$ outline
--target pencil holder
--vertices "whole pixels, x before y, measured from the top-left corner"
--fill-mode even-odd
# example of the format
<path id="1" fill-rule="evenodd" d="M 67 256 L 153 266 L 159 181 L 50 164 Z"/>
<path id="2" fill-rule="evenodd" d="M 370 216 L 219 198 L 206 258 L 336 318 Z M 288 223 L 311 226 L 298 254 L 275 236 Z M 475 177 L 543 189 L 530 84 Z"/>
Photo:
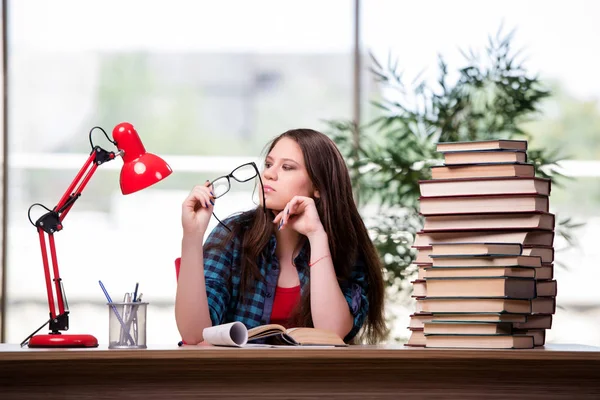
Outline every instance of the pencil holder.
<path id="1" fill-rule="evenodd" d="M 148 303 L 144 302 L 114 302 L 107 303 L 109 315 L 109 349 L 146 349 L 146 323 L 147 307 Z"/>

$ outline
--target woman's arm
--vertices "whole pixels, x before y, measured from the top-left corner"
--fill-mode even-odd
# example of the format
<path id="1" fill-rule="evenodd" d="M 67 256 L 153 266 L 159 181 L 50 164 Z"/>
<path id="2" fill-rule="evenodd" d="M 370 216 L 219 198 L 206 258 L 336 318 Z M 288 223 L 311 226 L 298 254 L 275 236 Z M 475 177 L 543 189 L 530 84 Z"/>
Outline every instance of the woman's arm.
<path id="1" fill-rule="evenodd" d="M 295 196 L 275 218 L 273 222 L 279 225 L 279 229 L 285 229 L 290 228 L 307 237 L 310 243 L 311 253 L 310 268 L 310 286 L 312 322 L 315 327 L 335 332 L 343 339 L 351 332 L 354 325 L 354 319 L 347 301 L 339 285 L 331 257 L 327 234 L 321 222 L 313 199 L 305 196 Z"/>
<path id="2" fill-rule="evenodd" d="M 188 344 L 197 344 L 203 340 L 202 333 L 204 328 L 212 326 L 209 310 L 205 279 L 204 274 L 204 261 L 202 243 L 202 237 L 184 236 L 182 242 L 181 264 L 177 286 L 175 305 L 175 316 L 178 329 L 183 340 Z"/>
<path id="3" fill-rule="evenodd" d="M 354 319 L 349 307 L 346 299 L 339 285 L 336 275 L 330 252 L 327 234 L 324 230 L 320 230 L 315 233 L 308 236 L 311 250 L 311 258 L 310 263 L 315 265 L 310 267 L 311 314 L 315 328 L 325 329 L 337 333 L 341 338 L 345 338 L 352 329 Z"/>
<path id="4" fill-rule="evenodd" d="M 176 294 L 175 309 L 175 316 L 178 329 L 183 340 L 189 344 L 197 344 L 203 340 L 203 329 L 212 326 L 212 321 L 219 321 L 223 312 L 222 301 L 226 297 L 222 290 L 224 286 L 221 279 L 229 270 L 224 263 L 216 263 L 211 252 L 206 258 L 202 244 L 212 212 L 215 199 L 210 182 L 207 180 L 204 185 L 196 185 L 182 204 L 182 220 L 183 234 L 181 260 Z M 207 239 L 207 243 L 215 243 L 223 239 L 222 229 L 215 229 Z"/>

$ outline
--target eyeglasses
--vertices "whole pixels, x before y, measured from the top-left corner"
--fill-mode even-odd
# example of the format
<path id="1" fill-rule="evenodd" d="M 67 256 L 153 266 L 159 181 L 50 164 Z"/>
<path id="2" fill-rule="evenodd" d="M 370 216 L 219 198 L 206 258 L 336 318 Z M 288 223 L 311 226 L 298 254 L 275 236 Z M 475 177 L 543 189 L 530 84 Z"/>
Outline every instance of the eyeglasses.
<path id="1" fill-rule="evenodd" d="M 243 183 L 247 182 L 257 177 L 259 178 L 261 193 L 262 191 L 263 207 L 264 212 L 266 215 L 266 204 L 262 180 L 258 168 L 254 162 L 243 164 L 234 169 L 230 174 L 215 178 L 211 183 L 213 191 L 216 200 L 231 190 L 231 178 L 238 182 Z M 228 230 L 231 231 L 215 214 L 213 210 L 213 214 L 216 220 Z"/>

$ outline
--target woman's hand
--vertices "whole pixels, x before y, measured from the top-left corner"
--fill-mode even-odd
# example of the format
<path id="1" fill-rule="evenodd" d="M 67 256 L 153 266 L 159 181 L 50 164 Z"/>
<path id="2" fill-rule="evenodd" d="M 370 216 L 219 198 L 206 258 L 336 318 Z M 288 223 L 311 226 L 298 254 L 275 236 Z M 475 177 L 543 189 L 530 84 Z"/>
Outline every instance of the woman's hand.
<path id="1" fill-rule="evenodd" d="M 212 192 L 212 186 L 208 180 L 204 185 L 198 185 L 193 188 L 189 195 L 182 204 L 182 224 L 184 235 L 199 235 L 203 237 L 207 229 L 208 224 L 210 220 L 215 200 L 214 194 Z"/>
<path id="2" fill-rule="evenodd" d="M 284 209 L 276 216 L 273 222 L 277 224 L 280 230 L 288 227 L 305 236 L 310 237 L 318 233 L 325 232 L 321 222 L 313 199 L 309 197 L 299 196 L 294 196 L 290 202 L 288 202 Z"/>

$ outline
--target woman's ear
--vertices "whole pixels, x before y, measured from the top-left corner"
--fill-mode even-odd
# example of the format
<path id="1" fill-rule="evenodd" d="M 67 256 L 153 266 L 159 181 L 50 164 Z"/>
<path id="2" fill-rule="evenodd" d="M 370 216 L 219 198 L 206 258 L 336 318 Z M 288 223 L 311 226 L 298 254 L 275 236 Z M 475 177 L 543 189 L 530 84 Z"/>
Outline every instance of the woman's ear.
<path id="1" fill-rule="evenodd" d="M 320 197 L 320 192 L 317 190 L 315 190 L 313 194 L 313 196 L 317 199 L 321 198 Z"/>

